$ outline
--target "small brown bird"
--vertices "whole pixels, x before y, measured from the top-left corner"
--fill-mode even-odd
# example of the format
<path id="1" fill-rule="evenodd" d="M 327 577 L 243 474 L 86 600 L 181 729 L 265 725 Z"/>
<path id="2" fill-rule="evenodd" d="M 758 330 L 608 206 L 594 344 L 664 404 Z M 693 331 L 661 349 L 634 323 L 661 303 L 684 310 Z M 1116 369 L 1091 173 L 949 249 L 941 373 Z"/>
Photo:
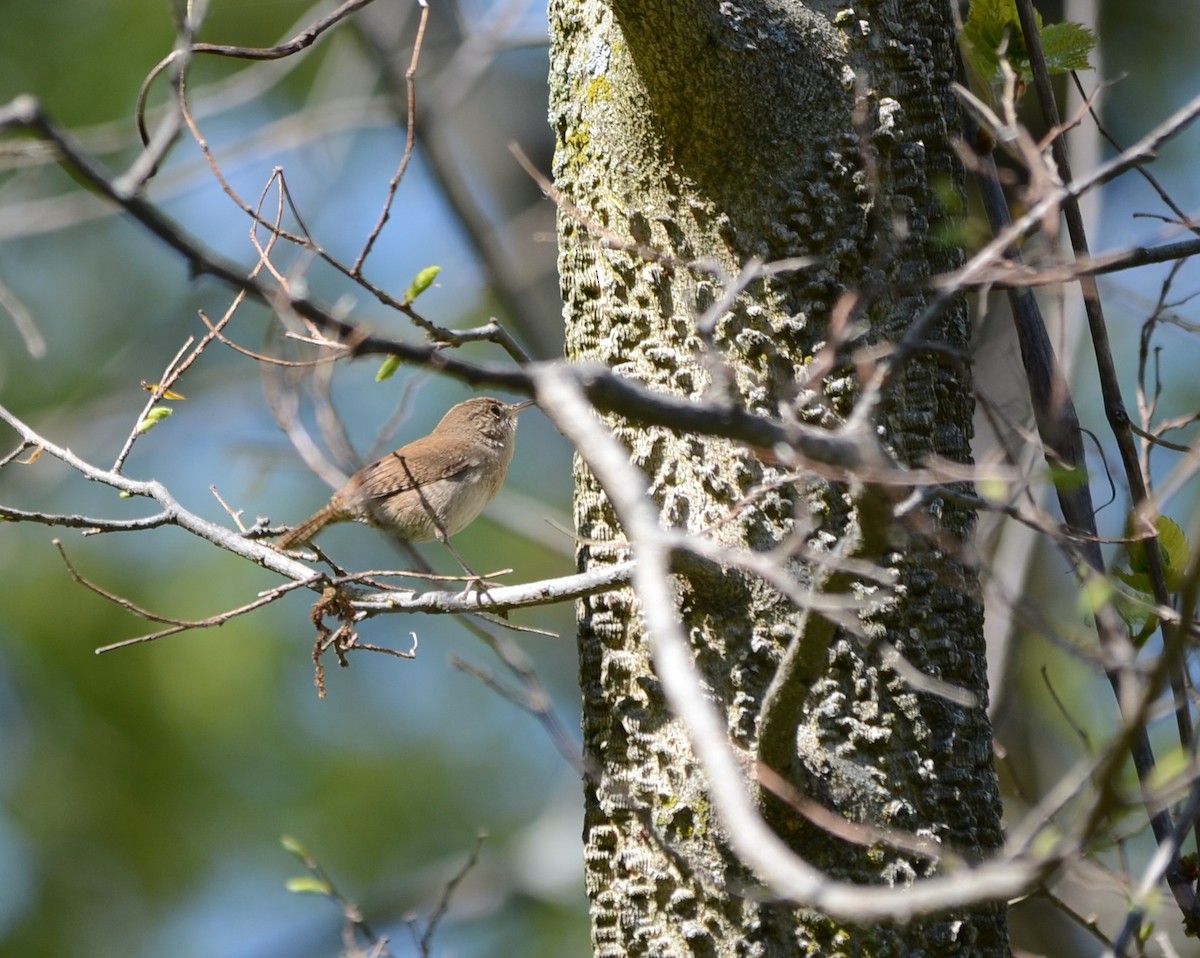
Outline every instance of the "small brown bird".
<path id="1" fill-rule="evenodd" d="M 360 469 L 333 495 L 329 504 L 281 537 L 277 543 L 283 550 L 308 542 L 328 524 L 358 520 L 379 527 L 410 543 L 438 539 L 444 542 L 472 522 L 501 489 L 514 452 L 518 413 L 533 401 L 509 405 L 491 397 L 473 398 L 451 408 L 431 433 Z"/>

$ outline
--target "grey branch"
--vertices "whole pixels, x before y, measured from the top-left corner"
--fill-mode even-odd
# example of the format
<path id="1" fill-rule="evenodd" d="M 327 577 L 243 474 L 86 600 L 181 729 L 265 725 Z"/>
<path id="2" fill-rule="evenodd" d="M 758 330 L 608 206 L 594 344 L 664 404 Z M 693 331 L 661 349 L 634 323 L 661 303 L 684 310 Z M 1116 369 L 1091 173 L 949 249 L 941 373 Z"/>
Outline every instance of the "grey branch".
<path id="1" fill-rule="evenodd" d="M 46 439 L 0 404 L 0 419 L 17 431 L 26 445 L 39 447 L 90 480 L 100 482 L 130 496 L 150 498 L 161 507 L 160 513 L 135 519 L 115 519 L 37 512 L 0 505 L 0 518 L 102 532 L 138 531 L 172 524 L 301 585 L 317 588 L 331 581 L 345 589 L 356 609 L 367 614 L 418 612 L 440 614 L 497 612 L 568 601 L 627 583 L 633 572 L 634 562 L 620 563 L 602 570 L 510 586 L 496 586 L 480 591 L 435 590 L 421 593 L 370 588 L 351 579 L 333 580 L 329 575 L 266 544 L 206 520 L 185 509 L 160 482 L 135 480 L 116 472 L 101 469 Z"/>
<path id="2" fill-rule="evenodd" d="M 568 601 L 621 586 L 631 579 L 635 565 L 632 560 L 597 570 L 511 586 L 495 586 L 482 590 L 472 589 L 464 592 L 436 591 L 416 593 L 381 591 L 353 599 L 354 608 L 370 612 L 419 612 L 436 614 L 491 613 Z"/>
<path id="3" fill-rule="evenodd" d="M 794 903 L 812 907 L 838 920 L 870 923 L 883 920 L 905 921 L 917 916 L 943 912 L 983 901 L 1005 900 L 1026 892 L 1050 864 L 1045 861 L 1020 861 L 1001 859 L 949 876 L 926 879 L 901 889 L 870 887 L 835 881 L 797 856 L 769 827 L 753 804 L 744 769 L 727 737 L 722 720 L 701 686 L 669 587 L 670 537 L 660 526 L 658 512 L 648 494 L 645 478 L 610 431 L 598 420 L 577 378 L 565 369 L 548 366 L 533 371 L 539 405 L 573 443 L 606 490 L 636 551 L 637 562 L 632 581 L 642 607 L 657 674 L 673 711 L 682 721 L 710 786 L 712 799 L 737 855 L 775 895 Z"/>

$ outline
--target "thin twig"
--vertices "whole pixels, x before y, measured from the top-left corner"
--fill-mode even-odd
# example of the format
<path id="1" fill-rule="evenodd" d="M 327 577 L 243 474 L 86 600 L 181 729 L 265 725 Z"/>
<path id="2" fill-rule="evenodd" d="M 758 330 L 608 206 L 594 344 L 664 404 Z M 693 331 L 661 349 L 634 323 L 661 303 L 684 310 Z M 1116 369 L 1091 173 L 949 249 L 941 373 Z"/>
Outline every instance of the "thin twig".
<path id="1" fill-rule="evenodd" d="M 1128 486 L 1138 518 L 1147 526 L 1151 537 L 1157 539 L 1155 505 L 1151 502 L 1123 398 L 1096 279 L 1086 275 L 1080 281 L 1106 417 L 1120 453 Z M 1165 630 L 1161 667 L 1154 670 L 1146 696 L 1148 700 L 1165 675 L 1175 696 L 1177 729 L 1182 747 L 1189 753 L 1195 750 L 1181 640 L 1186 630 Z M 1030 0 L 1017 0 L 1016 6 L 1044 121 L 1052 129 L 1060 126 L 1056 101 L 1042 49 L 1036 14 Z M 1188 923 L 1200 925 L 1200 906 L 1193 881 L 1188 880 L 1176 861 L 1164 868 L 1174 898 Z M 1073 251 L 1082 257 L 1089 254 L 1085 226 L 1077 195 L 1064 194 L 1061 205 Z M 1142 549 L 1155 600 L 1159 605 L 1170 605 L 1163 558 L 1158 548 Z M 1164 809 L 1150 814 L 1152 828 L 1159 845 L 1167 844 L 1176 831 L 1169 812 Z M 1133 756 L 1142 787 L 1146 787 L 1155 760 L 1147 742 L 1139 742 Z M 1054 161 L 1061 182 L 1071 182 L 1072 174 L 1064 139 L 1056 136 L 1051 145 Z M 1118 679 L 1113 686 L 1123 710 L 1129 703 L 1123 697 L 1124 683 Z M 1200 787 L 1196 788 L 1193 801 L 1200 806 Z"/>
<path id="2" fill-rule="evenodd" d="M 196 54 L 207 54 L 239 59 L 266 61 L 286 58 L 310 46 L 327 30 L 357 10 L 370 4 L 374 0 L 348 0 L 325 17 L 308 27 L 292 39 L 268 48 L 252 48 L 206 43 L 190 43 L 183 49 L 177 48 L 154 67 L 143 82 L 137 99 L 136 110 L 138 130 L 144 144 L 149 144 L 150 138 L 145 126 L 144 118 L 149 91 L 156 79 L 179 59 Z"/>
<path id="3" fill-rule="evenodd" d="M 125 461 L 138 437 L 145 433 L 138 428 L 153 408 L 161 402 L 167 390 L 178 380 L 181 370 L 177 370 L 177 366 L 186 351 L 190 348 L 195 340 L 189 336 L 184 343 L 166 366 L 146 403 L 134 421 L 129 433 L 111 468 L 113 473 L 120 473 Z"/>
<path id="4" fill-rule="evenodd" d="M 488 836 L 486 832 L 479 832 L 466 861 L 460 869 L 445 885 L 441 895 L 433 911 L 428 918 L 425 930 L 417 942 L 421 956 L 430 956 L 433 937 L 448 911 L 451 899 L 458 886 L 478 862 L 483 844 Z"/>
<path id="5" fill-rule="evenodd" d="M 407 111 L 405 146 L 398 166 L 389 183 L 383 208 L 377 221 L 370 232 L 362 249 L 348 273 L 353 279 L 359 276 L 366 261 L 389 219 L 397 191 L 410 163 L 416 144 L 416 74 L 429 14 L 428 0 L 417 0 L 421 10 L 410 62 L 405 74 Z"/>

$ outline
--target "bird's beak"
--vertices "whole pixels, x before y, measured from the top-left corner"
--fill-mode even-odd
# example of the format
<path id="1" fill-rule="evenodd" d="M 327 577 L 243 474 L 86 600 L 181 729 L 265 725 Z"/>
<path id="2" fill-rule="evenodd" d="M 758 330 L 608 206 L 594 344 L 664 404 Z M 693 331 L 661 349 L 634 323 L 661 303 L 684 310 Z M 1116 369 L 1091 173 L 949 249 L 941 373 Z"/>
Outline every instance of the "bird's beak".
<path id="1" fill-rule="evenodd" d="M 530 399 L 520 403 L 509 405 L 510 412 L 514 415 L 527 408 L 535 404 L 537 400 Z"/>

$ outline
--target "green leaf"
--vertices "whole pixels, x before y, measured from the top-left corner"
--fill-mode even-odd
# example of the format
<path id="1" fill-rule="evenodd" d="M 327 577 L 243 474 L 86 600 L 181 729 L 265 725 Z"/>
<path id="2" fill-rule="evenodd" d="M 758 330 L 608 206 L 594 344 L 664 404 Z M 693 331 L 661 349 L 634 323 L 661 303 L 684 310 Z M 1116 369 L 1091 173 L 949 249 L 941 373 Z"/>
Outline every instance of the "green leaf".
<path id="1" fill-rule="evenodd" d="M 989 82 L 996 83 L 1001 79 L 999 67 L 1000 59 L 999 50 L 1009 44 L 1013 26 L 1020 27 L 1015 17 L 1015 6 L 1011 11 L 1011 15 L 1006 17 L 1001 9 L 1000 0 L 973 0 L 963 30 L 962 41 L 967 58 L 972 68 Z M 1018 28 L 1016 35 L 1021 35 Z"/>
<path id="2" fill-rule="evenodd" d="M 1040 37 L 1048 69 L 1051 74 L 1059 74 L 1067 72 L 1092 69 L 1089 56 L 1097 41 L 1097 37 L 1090 29 L 1080 24 L 1071 22 L 1046 25 L 1040 32 Z"/>
<path id="3" fill-rule="evenodd" d="M 1031 844 L 1031 850 L 1034 855 L 1050 857 L 1055 854 L 1060 847 L 1063 837 L 1063 833 L 1054 823 L 1047 823 L 1039 831 Z"/>
<path id="4" fill-rule="evenodd" d="M 434 282 L 441 270 L 441 266 L 429 266 L 420 271 L 406 290 L 403 297 L 403 305 L 409 305 Z"/>
<path id="5" fill-rule="evenodd" d="M 972 0 L 970 12 L 963 31 L 963 45 L 969 64 L 986 80 L 994 84 L 1002 84 L 1001 58 L 1006 59 L 1017 76 L 1024 81 L 1032 80 L 1031 60 L 1024 39 L 1014 0 Z M 1097 41 L 1095 34 L 1081 24 L 1070 22 L 1043 26 L 1040 14 L 1034 13 L 1040 42 L 1049 72 L 1055 74 L 1076 70 L 1090 69 L 1089 55 Z"/>
<path id="6" fill-rule="evenodd" d="M 1169 592 L 1176 593 L 1182 587 L 1190 555 L 1190 549 L 1186 535 L 1178 524 L 1163 515 L 1156 518 L 1157 545 L 1164 569 L 1167 588 Z M 1149 566 L 1146 551 L 1147 546 L 1152 540 L 1144 540 L 1130 544 L 1128 551 L 1131 571 L 1135 573 L 1149 573 Z M 1136 534 L 1131 522 L 1127 527 L 1126 536 L 1131 537 Z"/>
<path id="7" fill-rule="evenodd" d="M 400 365 L 400 358 L 394 355 L 388 355 L 381 364 L 376 374 L 375 379 L 376 382 L 382 382 L 392 377 L 398 369 Z"/>
<path id="8" fill-rule="evenodd" d="M 165 406 L 157 406 L 149 411 L 146 415 L 137 425 L 136 430 L 137 434 L 143 434 L 147 432 L 160 422 L 170 417 L 173 413 L 173 408 Z"/>
<path id="9" fill-rule="evenodd" d="M 332 897 L 333 889 L 328 882 L 312 876 L 301 876 L 289 879 L 285 885 L 287 891 L 297 894 L 311 894 Z"/>
<path id="10" fill-rule="evenodd" d="M 1155 933 L 1155 924 L 1151 921 L 1143 921 L 1138 931 L 1137 936 L 1140 943 L 1144 944 L 1148 942 Z"/>
<path id="11" fill-rule="evenodd" d="M 1185 533 L 1179 525 L 1167 517 L 1160 516 L 1156 522 L 1156 527 L 1159 535 L 1158 544 L 1164 559 L 1166 584 L 1169 592 L 1175 593 L 1182 589 L 1190 557 L 1190 546 Z"/>
<path id="12" fill-rule="evenodd" d="M 1105 606 L 1112 600 L 1116 590 L 1108 580 L 1099 576 L 1092 576 L 1085 579 L 1079 598 L 1081 610 L 1085 615 L 1094 615 L 1097 610 Z"/>
<path id="13" fill-rule="evenodd" d="M 1063 491 L 1067 491 L 1081 488 L 1085 483 L 1085 475 L 1083 471 L 1065 464 L 1056 462 L 1049 466 L 1049 475 L 1056 488 Z"/>
<path id="14" fill-rule="evenodd" d="M 1191 756 L 1177 745 L 1155 756 L 1155 765 L 1147 779 L 1145 787 L 1151 791 L 1159 791 L 1178 787 L 1186 781 L 1191 765 Z"/>
<path id="15" fill-rule="evenodd" d="M 1182 589 L 1190 556 L 1190 548 L 1186 535 L 1178 524 L 1164 516 L 1159 516 L 1155 523 L 1157 538 L 1131 542 L 1128 547 L 1129 570 L 1115 569 L 1113 574 L 1129 588 L 1133 596 L 1116 596 L 1115 607 L 1128 627 L 1135 643 L 1140 647 L 1158 626 L 1159 620 L 1149 609 L 1156 604 L 1146 551 L 1152 542 L 1156 545 L 1163 565 L 1165 582 L 1169 592 L 1175 593 Z M 1128 539 L 1138 534 L 1132 517 L 1126 527 L 1125 534 Z"/>
<path id="16" fill-rule="evenodd" d="M 1114 575 L 1128 586 L 1133 595 L 1129 596 L 1118 591 L 1114 596 L 1114 607 L 1125 623 L 1136 646 L 1140 648 L 1158 627 L 1158 619 L 1150 609 L 1156 605 L 1149 577 L 1145 572 L 1133 572 L 1118 569 L 1113 571 Z"/>
<path id="17" fill-rule="evenodd" d="M 997 505 L 1009 501 L 1012 494 L 1011 484 L 1004 478 L 983 476 L 976 483 L 977 493 L 990 504 Z"/>
<path id="18" fill-rule="evenodd" d="M 307 862 L 313 860 L 313 856 L 299 840 L 287 834 L 281 836 L 280 841 L 283 848 L 295 857 L 303 862 Z"/>

